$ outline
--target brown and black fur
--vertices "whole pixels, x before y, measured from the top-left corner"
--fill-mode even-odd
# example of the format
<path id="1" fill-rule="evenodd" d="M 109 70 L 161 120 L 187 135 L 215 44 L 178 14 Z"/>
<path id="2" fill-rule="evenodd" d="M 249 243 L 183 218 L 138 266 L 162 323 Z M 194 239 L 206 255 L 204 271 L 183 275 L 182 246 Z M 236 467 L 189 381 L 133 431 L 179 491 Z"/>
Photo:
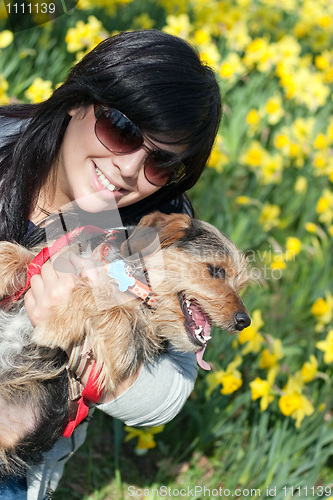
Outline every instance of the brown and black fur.
<path id="1" fill-rule="evenodd" d="M 156 304 L 151 308 L 137 298 L 121 293 L 114 281 L 104 273 L 98 283 L 92 283 L 86 278 L 80 278 L 68 301 L 52 308 L 46 322 L 31 331 L 31 341 L 36 346 L 68 351 L 73 343 L 85 339 L 97 362 L 100 386 L 112 392 L 121 381 L 137 371 L 141 364 L 150 361 L 164 350 L 167 343 L 182 351 L 197 352 L 204 344 L 190 334 L 184 315 L 184 302 L 195 303 L 216 326 L 231 332 L 241 330 L 250 324 L 250 320 L 239 294 L 249 279 L 245 257 L 228 238 L 208 223 L 191 219 L 186 215 L 175 214 L 167 215 L 155 212 L 144 217 L 128 239 L 115 252 L 117 258 L 121 257 L 135 273 L 142 275 L 144 267 L 153 292 L 157 297 Z M 17 245 L 5 242 L 0 244 L 0 297 L 11 295 L 23 285 L 27 267 L 35 254 Z M 44 378 L 49 369 L 50 379 L 55 380 L 54 366 L 48 365 L 44 354 L 40 358 L 40 369 Z M 22 394 L 29 389 L 29 380 L 14 391 L 19 402 Z M 1 443 L 0 431 L 0 459 L 4 464 L 7 451 L 5 443 Z M 32 389 L 32 400 L 38 409 L 39 389 Z M 8 384 L 15 380 L 15 374 L 7 371 Z M 41 379 L 40 386 L 41 399 L 44 391 Z M 0 386 L 0 399 L 4 397 Z M 14 314 L 10 310 L 4 314 Z"/>

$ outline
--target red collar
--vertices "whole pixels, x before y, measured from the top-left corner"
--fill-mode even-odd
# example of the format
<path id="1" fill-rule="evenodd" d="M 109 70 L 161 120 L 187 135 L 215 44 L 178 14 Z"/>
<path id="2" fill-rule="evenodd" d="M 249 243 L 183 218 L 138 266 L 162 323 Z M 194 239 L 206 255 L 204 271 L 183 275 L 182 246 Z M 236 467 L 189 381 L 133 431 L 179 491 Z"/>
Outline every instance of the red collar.
<path id="1" fill-rule="evenodd" d="M 24 288 L 11 297 L 7 297 L 0 302 L 0 308 L 18 300 L 29 287 L 32 276 L 40 273 L 42 265 L 58 252 L 66 246 L 72 243 L 74 239 L 84 232 L 90 235 L 109 234 L 110 233 L 97 227 L 88 225 L 75 229 L 59 238 L 49 247 L 43 248 L 35 257 L 28 266 L 27 275 L 27 282 Z M 96 361 L 91 370 L 87 384 L 83 390 L 81 396 L 78 401 L 78 408 L 75 417 L 68 422 L 63 434 L 64 437 L 70 437 L 79 423 L 86 418 L 89 408 L 89 402 L 97 403 L 103 393 L 97 389 L 96 382 L 99 374 L 95 372 Z M 128 269 L 126 269 L 129 278 L 134 279 L 134 284 L 129 286 L 127 290 L 151 306 L 156 302 L 156 295 L 152 294 L 150 287 L 139 281 L 131 275 Z M 106 256 L 109 250 L 106 244 L 101 247 L 101 254 L 104 256 L 103 261 L 107 264 Z M 112 240 L 115 236 L 111 233 L 110 237 Z"/>
<path id="2" fill-rule="evenodd" d="M 94 234 L 106 234 L 108 232 L 96 227 L 87 225 L 73 230 L 57 239 L 50 247 L 46 247 L 41 250 L 30 263 L 27 270 L 27 282 L 24 288 L 19 291 L 14 295 L 10 297 L 7 297 L 0 302 L 0 308 L 10 303 L 17 301 L 21 296 L 29 288 L 32 275 L 40 274 L 42 265 L 50 259 L 54 255 L 63 248 L 73 242 L 73 240 L 83 232 L 93 235 Z"/>
<path id="3" fill-rule="evenodd" d="M 78 401 L 78 406 L 75 417 L 70 420 L 66 426 L 62 436 L 69 438 L 72 434 L 74 430 L 87 416 L 89 409 L 89 402 L 97 403 L 102 395 L 102 390 L 99 391 L 96 384 L 98 376 L 98 373 L 95 373 L 96 363 L 95 361 L 89 375 L 88 381 L 82 392 L 81 396 Z"/>
<path id="4" fill-rule="evenodd" d="M 111 233 L 94 226 L 88 225 L 73 230 L 57 239 L 50 247 L 43 248 L 34 258 L 30 263 L 27 270 L 27 282 L 24 288 L 20 290 L 13 296 L 7 297 L 0 301 L 0 308 L 2 308 L 8 304 L 15 302 L 26 292 L 29 287 L 32 276 L 40 274 L 42 265 L 46 262 L 59 251 L 69 244 L 83 232 L 89 235 L 109 234 Z M 128 287 L 127 291 L 135 295 L 149 305 L 153 305 L 156 301 L 156 295 L 152 293 L 150 287 L 133 277 L 130 273 L 129 269 L 127 268 L 128 277 L 134 279 L 134 284 Z M 108 264 L 106 257 L 109 251 L 108 245 L 103 245 L 100 252 L 102 261 L 106 264 Z M 112 240 L 115 236 L 114 233 L 118 231 L 115 231 L 110 235 Z"/>

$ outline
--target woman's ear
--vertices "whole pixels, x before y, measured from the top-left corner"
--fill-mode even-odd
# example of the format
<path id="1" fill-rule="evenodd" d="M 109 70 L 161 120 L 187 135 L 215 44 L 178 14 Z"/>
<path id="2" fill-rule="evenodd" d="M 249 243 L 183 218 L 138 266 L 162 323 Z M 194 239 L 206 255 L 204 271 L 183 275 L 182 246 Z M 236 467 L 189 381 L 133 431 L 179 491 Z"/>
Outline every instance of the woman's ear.
<path id="1" fill-rule="evenodd" d="M 73 108 L 72 108 L 68 111 L 67 112 L 68 115 L 72 117 L 83 118 L 85 116 L 89 109 L 89 106 L 77 106 Z"/>
<path id="2" fill-rule="evenodd" d="M 78 106 L 80 107 L 76 107 L 71 109 L 66 113 L 72 117 L 77 116 L 81 109 L 81 106 Z"/>

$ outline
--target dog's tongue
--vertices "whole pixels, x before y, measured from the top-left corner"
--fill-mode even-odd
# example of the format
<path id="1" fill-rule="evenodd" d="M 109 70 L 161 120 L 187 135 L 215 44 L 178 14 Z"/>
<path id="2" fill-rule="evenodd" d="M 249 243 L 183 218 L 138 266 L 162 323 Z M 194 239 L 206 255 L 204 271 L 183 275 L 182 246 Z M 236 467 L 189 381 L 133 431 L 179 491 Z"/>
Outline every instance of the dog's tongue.
<path id="1" fill-rule="evenodd" d="M 203 312 L 196 304 L 192 302 L 190 307 L 192 315 L 192 318 L 197 326 L 201 326 L 203 330 L 204 337 L 209 337 L 211 330 L 211 325 L 209 320 L 207 316 Z M 200 367 L 205 370 L 212 370 L 209 364 L 203 360 L 203 355 L 206 348 L 207 342 L 206 342 L 201 349 L 196 352 L 197 361 Z"/>
<path id="2" fill-rule="evenodd" d="M 201 349 L 196 352 L 196 356 L 197 360 L 198 363 L 201 368 L 208 371 L 212 369 L 211 368 L 209 364 L 203 360 L 203 355 L 206 348 L 206 345 L 204 345 Z"/>

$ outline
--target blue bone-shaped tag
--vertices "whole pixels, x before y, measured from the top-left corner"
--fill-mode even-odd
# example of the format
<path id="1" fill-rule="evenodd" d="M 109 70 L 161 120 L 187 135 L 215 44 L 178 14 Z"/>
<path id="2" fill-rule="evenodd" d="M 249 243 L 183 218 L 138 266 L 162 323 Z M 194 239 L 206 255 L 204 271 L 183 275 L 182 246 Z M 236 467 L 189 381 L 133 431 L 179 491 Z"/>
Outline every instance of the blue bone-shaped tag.
<path id="1" fill-rule="evenodd" d="M 129 275 L 129 273 L 125 266 L 126 266 L 125 262 L 121 260 L 117 260 L 112 262 L 108 265 L 108 276 L 116 280 L 120 291 L 123 292 L 127 290 L 131 286 L 135 285 L 135 279 Z"/>

